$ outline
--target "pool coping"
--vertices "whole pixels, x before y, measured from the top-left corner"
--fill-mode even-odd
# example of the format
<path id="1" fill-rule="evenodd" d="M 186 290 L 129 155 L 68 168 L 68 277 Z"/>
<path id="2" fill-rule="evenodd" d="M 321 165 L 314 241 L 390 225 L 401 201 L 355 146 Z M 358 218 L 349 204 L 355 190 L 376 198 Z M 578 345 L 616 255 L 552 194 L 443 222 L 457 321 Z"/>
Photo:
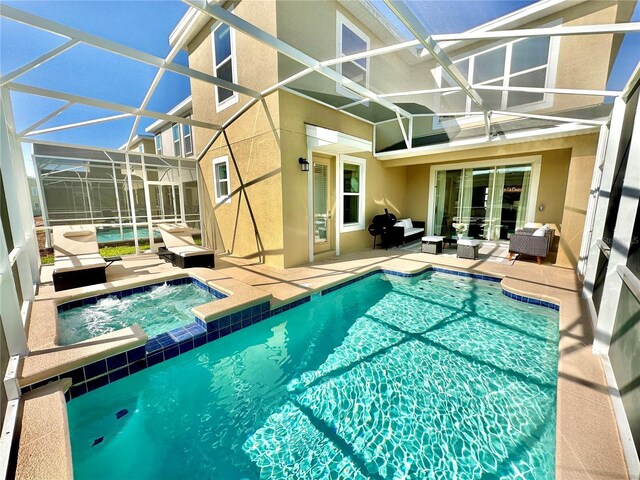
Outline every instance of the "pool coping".
<path id="1" fill-rule="evenodd" d="M 508 284 L 509 277 L 496 274 L 489 275 L 476 272 L 472 269 L 443 268 L 428 264 L 419 268 L 413 269 L 386 268 L 378 265 L 367 268 L 343 278 L 330 282 L 310 291 L 290 298 L 284 303 L 269 302 L 271 295 L 263 292 L 262 300 L 269 299 L 265 302 L 255 298 L 247 303 L 235 305 L 233 313 L 228 313 L 231 309 L 220 309 L 216 312 L 209 311 L 204 314 L 206 320 L 194 317 L 201 320 L 208 330 L 210 324 L 223 328 L 220 320 L 247 309 L 241 309 L 249 303 L 249 312 L 257 311 L 257 315 L 248 322 L 242 323 L 242 314 L 240 315 L 241 325 L 233 332 L 308 302 L 318 295 L 323 296 L 374 275 L 381 274 L 410 278 L 419 276 L 432 271 L 499 283 L 503 293 L 510 298 L 525 303 L 531 303 L 560 311 L 561 299 L 551 296 L 531 294 Z M 118 352 L 89 365 L 89 375 L 100 372 L 97 376 L 89 378 L 85 376 L 86 392 L 80 389 L 72 393 L 74 378 L 69 381 L 64 372 L 56 377 L 41 380 L 38 385 L 30 384 L 29 393 L 25 390 L 27 396 L 59 384 L 50 382 L 60 382 L 67 387 L 62 389 L 66 401 L 132 374 L 217 339 L 220 335 L 209 340 L 208 333 L 200 333 L 178 343 L 177 352 L 173 350 L 167 355 L 168 350 L 175 349 L 175 344 L 168 347 L 163 346 L 161 350 L 147 350 L 148 339 L 144 338 L 144 342 L 139 344 L 141 338 L 137 339 L 134 348 Z M 175 277 L 181 278 L 186 276 L 173 274 L 166 278 Z M 151 358 L 162 353 L 163 359 Z M 114 373 L 125 370 L 128 372 L 121 375 Z M 101 353 L 115 353 L 112 349 Z M 261 307 L 257 310 L 251 310 L 257 305 Z M 558 450 L 558 437 L 556 443 L 556 455 Z M 183 344 L 188 346 L 183 349 L 179 346 Z M 111 366 L 116 366 L 115 370 L 108 369 Z M 102 372 L 103 365 L 106 365 L 106 370 Z M 276 304 L 275 308 L 271 308 L 272 303 Z M 269 305 L 268 311 L 263 305 Z M 86 375 L 87 370 L 81 367 Z M 232 292 L 228 299 L 234 296 Z M 127 365 L 122 364 L 123 359 Z M 147 336 L 142 332 L 142 337 Z M 91 386 L 88 382 L 94 382 Z"/>

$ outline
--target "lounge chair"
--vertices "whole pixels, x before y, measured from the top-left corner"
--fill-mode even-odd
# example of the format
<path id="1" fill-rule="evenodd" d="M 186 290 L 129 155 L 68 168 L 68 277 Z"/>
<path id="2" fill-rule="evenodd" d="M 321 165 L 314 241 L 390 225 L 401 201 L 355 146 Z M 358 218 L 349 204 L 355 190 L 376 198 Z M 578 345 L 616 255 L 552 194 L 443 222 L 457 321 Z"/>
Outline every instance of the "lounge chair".
<path id="1" fill-rule="evenodd" d="M 160 224 L 158 227 L 161 233 L 165 247 L 158 250 L 158 255 L 166 260 L 171 261 L 173 265 L 183 268 L 201 267 L 210 268 L 214 268 L 214 250 L 196 245 L 194 240 L 190 233 L 192 230 L 185 224 Z"/>
<path id="2" fill-rule="evenodd" d="M 53 282 L 55 291 L 59 291 L 106 282 L 106 273 L 107 263 L 99 252 L 95 227 L 91 225 L 75 225 L 73 226 L 59 226 L 53 227 L 54 262 Z"/>

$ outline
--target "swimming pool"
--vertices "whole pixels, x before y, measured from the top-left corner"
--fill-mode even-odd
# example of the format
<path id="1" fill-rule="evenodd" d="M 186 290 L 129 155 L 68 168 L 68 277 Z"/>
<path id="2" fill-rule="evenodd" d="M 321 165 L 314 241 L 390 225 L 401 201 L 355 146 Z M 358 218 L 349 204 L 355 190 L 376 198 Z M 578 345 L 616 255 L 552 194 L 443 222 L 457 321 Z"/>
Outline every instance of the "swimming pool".
<path id="1" fill-rule="evenodd" d="M 558 328 L 556 311 L 508 299 L 498 284 L 431 272 L 413 279 L 377 274 L 70 401 L 68 407 L 75 478 L 285 478 L 403 478 L 479 478 L 482 474 L 498 478 L 553 478 L 554 471 Z"/>
<path id="2" fill-rule="evenodd" d="M 97 243 L 108 243 L 126 241 L 133 241 L 134 239 L 133 227 L 123 227 L 121 232 L 119 227 L 104 227 L 96 229 L 97 239 Z M 138 227 L 137 230 L 139 240 L 149 240 L 149 231 L 147 227 Z M 154 239 L 161 241 L 161 237 L 160 232 L 154 229 Z"/>
<path id="3" fill-rule="evenodd" d="M 85 299 L 82 305 L 67 309 L 63 307 L 58 310 L 58 345 L 69 345 L 136 324 L 142 327 L 146 334 L 151 337 L 194 322 L 194 316 L 190 309 L 196 306 L 215 301 L 217 297 L 203 285 L 199 286 L 189 278 L 183 280 L 187 283 L 176 283 L 172 282 L 138 288 L 135 293 L 131 290 Z"/>

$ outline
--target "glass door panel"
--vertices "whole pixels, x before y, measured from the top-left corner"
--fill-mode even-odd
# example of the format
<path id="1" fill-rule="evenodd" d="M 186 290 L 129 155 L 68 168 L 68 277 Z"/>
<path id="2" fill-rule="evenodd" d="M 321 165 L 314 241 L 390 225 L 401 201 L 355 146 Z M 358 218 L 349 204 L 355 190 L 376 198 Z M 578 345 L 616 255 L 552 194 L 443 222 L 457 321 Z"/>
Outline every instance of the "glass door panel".
<path id="1" fill-rule="evenodd" d="M 452 226 L 458 213 L 458 203 L 461 192 L 462 170 L 450 170 L 446 171 L 437 171 L 436 192 L 435 219 L 434 226 L 434 234 L 451 238 L 455 237 L 456 233 Z"/>
<path id="2" fill-rule="evenodd" d="M 466 225 L 463 235 L 477 239 L 492 240 L 507 240 L 516 229 L 523 227 L 526 220 L 531 172 L 531 165 L 513 165 L 515 166 L 484 167 L 441 171 L 437 171 L 434 216 L 434 234 L 452 238 L 457 236 L 452 224 L 459 223 Z"/>
<path id="3" fill-rule="evenodd" d="M 328 184 L 327 165 L 315 163 L 314 168 L 314 239 L 316 243 L 327 241 L 327 214 L 328 210 L 327 205 L 327 188 Z"/>

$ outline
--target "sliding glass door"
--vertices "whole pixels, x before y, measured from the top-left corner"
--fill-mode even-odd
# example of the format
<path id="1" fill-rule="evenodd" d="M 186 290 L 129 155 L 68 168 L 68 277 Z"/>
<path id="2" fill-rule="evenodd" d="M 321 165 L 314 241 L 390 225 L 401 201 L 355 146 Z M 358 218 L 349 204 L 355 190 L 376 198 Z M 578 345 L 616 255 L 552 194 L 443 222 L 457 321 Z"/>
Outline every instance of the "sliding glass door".
<path id="1" fill-rule="evenodd" d="M 453 223 L 466 225 L 464 236 L 488 240 L 507 240 L 515 230 L 522 227 L 526 221 L 532 169 L 532 164 L 497 166 L 443 170 L 436 171 L 436 184 L 434 218 L 434 234 L 452 238 L 456 236 Z"/>

